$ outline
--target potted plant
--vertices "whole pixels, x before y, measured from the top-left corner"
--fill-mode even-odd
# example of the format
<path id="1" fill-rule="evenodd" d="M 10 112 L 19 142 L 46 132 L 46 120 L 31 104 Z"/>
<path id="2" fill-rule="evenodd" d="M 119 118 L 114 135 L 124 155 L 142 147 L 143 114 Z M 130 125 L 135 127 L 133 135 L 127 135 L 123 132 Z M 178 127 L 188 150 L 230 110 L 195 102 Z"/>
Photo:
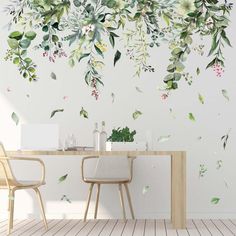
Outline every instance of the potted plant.
<path id="1" fill-rule="evenodd" d="M 114 129 L 113 129 L 111 134 L 108 138 L 106 144 L 106 149 L 107 151 L 118 150 L 124 150 L 128 151 L 135 150 L 145 150 L 145 143 L 136 142 L 134 141 L 134 137 L 136 134 L 136 130 L 131 131 L 128 127 L 122 128 L 118 127 L 120 128 Z"/>

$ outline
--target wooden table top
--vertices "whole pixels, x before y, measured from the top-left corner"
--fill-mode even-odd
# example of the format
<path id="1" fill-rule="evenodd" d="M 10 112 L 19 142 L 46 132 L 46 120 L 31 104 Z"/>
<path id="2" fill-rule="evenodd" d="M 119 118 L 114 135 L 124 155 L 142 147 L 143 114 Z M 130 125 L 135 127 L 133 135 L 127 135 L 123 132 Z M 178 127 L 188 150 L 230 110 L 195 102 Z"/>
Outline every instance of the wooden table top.
<path id="1" fill-rule="evenodd" d="M 134 156 L 146 156 L 144 155 L 153 156 L 166 156 L 178 154 L 185 153 L 185 151 L 83 151 L 85 150 L 77 151 L 71 151 L 51 150 L 46 151 L 42 150 L 19 150 L 13 151 L 15 150 L 11 151 L 7 151 L 7 155 L 10 156 L 21 156 L 26 155 L 26 156 L 30 155 L 53 156 L 96 156 L 100 155 L 109 156 L 117 156 L 121 155 Z"/>

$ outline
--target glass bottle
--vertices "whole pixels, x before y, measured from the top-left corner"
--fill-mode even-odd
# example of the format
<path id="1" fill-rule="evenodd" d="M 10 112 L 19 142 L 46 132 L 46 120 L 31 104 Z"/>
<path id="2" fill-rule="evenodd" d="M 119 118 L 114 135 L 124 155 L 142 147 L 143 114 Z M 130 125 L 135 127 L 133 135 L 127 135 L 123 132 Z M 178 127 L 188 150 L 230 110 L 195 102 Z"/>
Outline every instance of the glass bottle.
<path id="1" fill-rule="evenodd" d="M 105 121 L 102 121 L 102 129 L 100 135 L 100 149 L 101 151 L 105 151 L 106 149 L 107 134 L 105 130 Z"/>
<path id="2" fill-rule="evenodd" d="M 99 151 L 100 147 L 99 142 L 100 144 L 100 133 L 98 129 L 98 124 L 96 121 L 95 126 L 95 128 L 93 132 L 93 143 L 94 149 L 95 151 Z"/>

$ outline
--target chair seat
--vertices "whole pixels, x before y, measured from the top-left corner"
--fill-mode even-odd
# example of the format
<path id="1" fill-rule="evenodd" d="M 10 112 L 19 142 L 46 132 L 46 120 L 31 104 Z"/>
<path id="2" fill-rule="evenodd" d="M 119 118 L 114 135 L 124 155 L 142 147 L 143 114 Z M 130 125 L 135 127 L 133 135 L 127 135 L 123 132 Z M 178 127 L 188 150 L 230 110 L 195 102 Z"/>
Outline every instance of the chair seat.
<path id="1" fill-rule="evenodd" d="M 14 186 L 22 188 L 28 188 L 37 187 L 43 185 L 47 184 L 44 182 L 42 183 L 38 181 L 31 181 L 25 180 L 13 181 L 10 180 L 9 182 L 10 186 Z M 7 185 L 5 180 L 0 180 L 0 188 L 7 188 Z"/>
<path id="2" fill-rule="evenodd" d="M 88 177 L 84 179 L 85 182 L 90 183 L 96 183 L 111 184 L 126 183 L 130 182 L 130 179 L 126 178 L 98 178 Z"/>

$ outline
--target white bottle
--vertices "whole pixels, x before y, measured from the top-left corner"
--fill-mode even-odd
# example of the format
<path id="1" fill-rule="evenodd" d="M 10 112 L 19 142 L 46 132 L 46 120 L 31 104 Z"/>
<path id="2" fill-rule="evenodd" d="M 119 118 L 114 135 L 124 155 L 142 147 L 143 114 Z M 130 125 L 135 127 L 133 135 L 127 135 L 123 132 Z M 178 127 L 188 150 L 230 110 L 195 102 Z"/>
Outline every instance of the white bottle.
<path id="1" fill-rule="evenodd" d="M 107 134 L 105 130 L 105 121 L 102 121 L 102 130 L 100 134 L 100 149 L 101 151 L 105 151 L 106 149 Z"/>
<path id="2" fill-rule="evenodd" d="M 93 143 L 94 149 L 95 151 L 99 151 L 100 147 L 100 132 L 98 130 L 98 123 L 95 123 L 95 128 L 93 132 Z"/>

